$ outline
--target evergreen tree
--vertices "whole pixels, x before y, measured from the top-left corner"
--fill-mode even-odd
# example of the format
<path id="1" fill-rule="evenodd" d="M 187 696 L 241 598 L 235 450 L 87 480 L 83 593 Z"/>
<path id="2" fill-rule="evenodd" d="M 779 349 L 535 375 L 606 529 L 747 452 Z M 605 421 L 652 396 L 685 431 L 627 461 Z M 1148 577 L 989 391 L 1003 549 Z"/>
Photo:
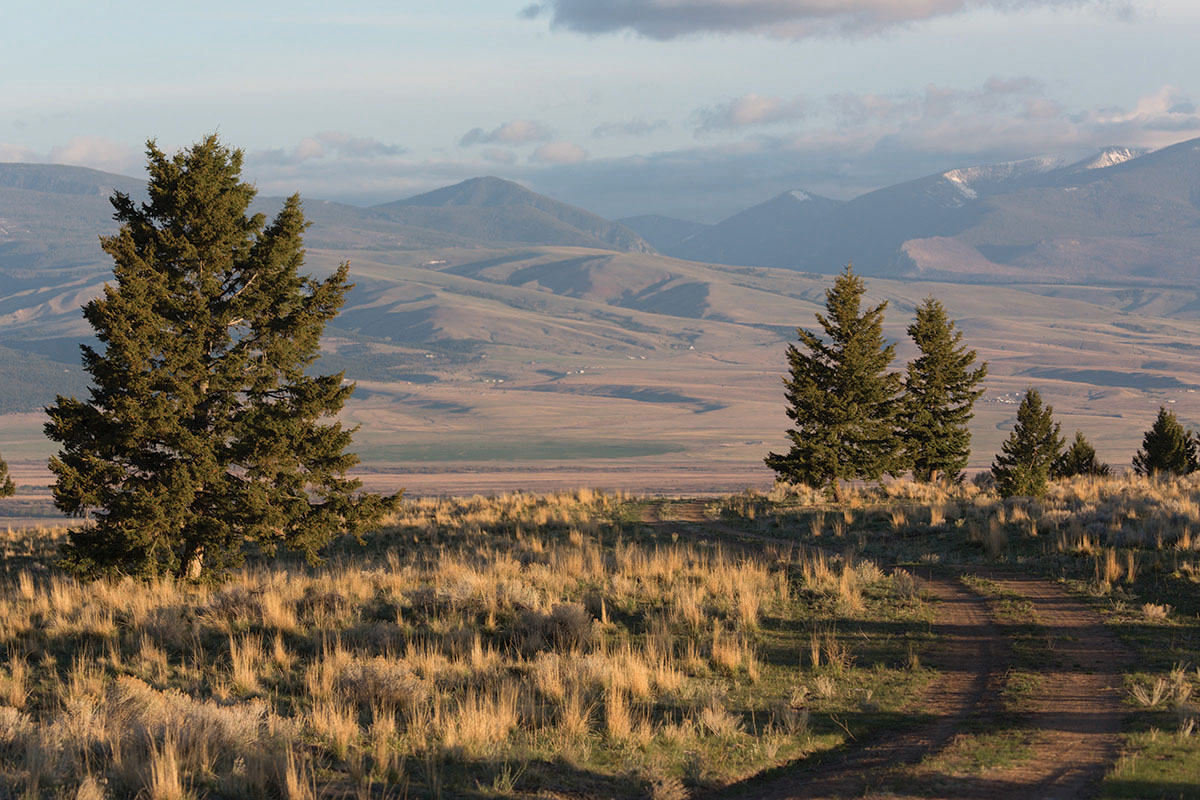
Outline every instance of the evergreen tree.
<path id="1" fill-rule="evenodd" d="M 14 495 L 16 491 L 16 487 L 9 474 L 7 463 L 0 456 L 0 498 L 7 497 Z"/>
<path id="2" fill-rule="evenodd" d="M 1054 477 L 1059 478 L 1086 475 L 1105 477 L 1110 474 L 1110 466 L 1099 461 L 1094 448 L 1081 432 L 1077 431 L 1072 444 L 1055 463 L 1054 470 Z"/>
<path id="3" fill-rule="evenodd" d="M 1026 393 L 1019 407 L 1015 427 L 1002 446 L 1002 452 L 996 456 L 991 469 L 1001 498 L 1019 495 L 1037 497 L 1043 495 L 1065 443 L 1060 434 L 1060 425 L 1053 421 L 1053 407 L 1044 404 L 1039 392 L 1031 386 Z"/>
<path id="4" fill-rule="evenodd" d="M 970 436 L 968 425 L 973 416 L 974 403 L 984 391 L 979 387 L 987 372 L 986 363 L 972 369 L 978 354 L 960 343 L 963 335 L 948 318 L 941 302 L 930 296 L 916 309 L 916 321 L 906 330 L 919 349 L 919 356 L 908 365 L 905 381 L 904 408 L 901 418 L 900 435 L 904 443 L 904 454 L 916 480 L 929 482 L 943 478 L 953 481 L 959 480 L 970 454 Z"/>
<path id="5" fill-rule="evenodd" d="M 865 286 L 849 265 L 826 293 L 826 314 L 815 314 L 825 338 L 802 328 L 796 329 L 801 347 L 788 346 L 789 375 L 784 377 L 789 418 L 796 424 L 788 433 L 792 446 L 787 454 L 770 453 L 764 461 L 784 479 L 816 486 L 830 486 L 837 498 L 841 496 L 840 480 L 856 479 L 876 480 L 886 473 L 898 472 L 900 443 L 894 430 L 900 402 L 901 376 L 887 371 L 893 359 L 894 345 L 884 345 L 882 322 L 886 302 L 860 312 Z"/>
<path id="6" fill-rule="evenodd" d="M 1152 428 L 1144 434 L 1143 446 L 1133 458 L 1133 468 L 1139 475 L 1183 475 L 1192 473 L 1198 469 L 1197 441 L 1190 431 L 1185 431 L 1173 412 L 1161 407 Z"/>
<path id="7" fill-rule="evenodd" d="M 122 193 L 112 199 L 119 231 L 100 242 L 113 259 L 115 281 L 83 309 L 104 350 L 83 346 L 83 363 L 93 382 L 89 401 L 60 396 L 48 412 L 47 435 L 63 447 L 51 461 L 55 502 L 65 513 L 94 516 L 93 522 L 72 534 L 62 561 L 79 572 L 116 571 L 139 575 L 170 574 L 192 578 L 217 574 L 239 562 L 249 542 L 271 553 L 280 544 L 314 560 L 335 531 L 357 532 L 373 524 L 399 499 L 359 493 L 360 483 L 344 475 L 358 458 L 347 451 L 354 431 L 330 421 L 354 390 L 339 374 L 310 377 L 305 369 L 317 359 L 320 335 L 344 302 L 348 265 L 343 264 L 325 281 L 300 274 L 304 220 L 298 195 L 290 197 L 269 225 L 260 214 L 246 216 L 256 190 L 240 179 L 242 155 L 211 136 L 170 158 L 148 142 L 149 202 L 138 205 Z"/>

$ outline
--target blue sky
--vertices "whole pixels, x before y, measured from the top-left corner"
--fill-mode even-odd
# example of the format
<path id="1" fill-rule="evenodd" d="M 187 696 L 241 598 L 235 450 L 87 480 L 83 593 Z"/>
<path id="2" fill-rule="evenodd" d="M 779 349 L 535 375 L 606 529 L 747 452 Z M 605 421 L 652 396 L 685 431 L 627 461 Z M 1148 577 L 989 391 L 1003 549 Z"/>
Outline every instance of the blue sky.
<path id="1" fill-rule="evenodd" d="M 1200 8 L 1189 0 L 690 0 L 444 0 L 439 4 L 391 2 L 296 3 L 49 3 L 7 11 L 0 39 L 0 160 L 53 161 L 139 175 L 142 141 L 153 135 L 163 147 L 182 147 L 212 129 L 247 152 L 247 174 L 267 194 L 291 192 L 361 203 L 388 201 L 479 174 L 500 174 L 611 217 L 658 212 L 711 221 L 790 188 L 845 198 L 878 186 L 961 165 L 1050 153 L 1085 153 L 1106 144 L 1156 147 L 1200 135 Z"/>

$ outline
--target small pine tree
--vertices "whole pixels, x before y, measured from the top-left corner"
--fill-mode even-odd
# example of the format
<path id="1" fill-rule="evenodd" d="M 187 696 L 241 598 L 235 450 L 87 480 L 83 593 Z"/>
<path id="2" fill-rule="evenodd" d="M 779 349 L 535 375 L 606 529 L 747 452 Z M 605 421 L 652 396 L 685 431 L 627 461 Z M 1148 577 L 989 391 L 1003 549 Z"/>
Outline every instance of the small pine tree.
<path id="1" fill-rule="evenodd" d="M 1077 431 L 1071 445 L 1055 463 L 1054 472 L 1054 477 L 1063 478 L 1083 475 L 1105 477 L 1110 474 L 1110 466 L 1099 461 L 1094 448 L 1081 432 Z"/>
<path id="2" fill-rule="evenodd" d="M 1133 458 L 1133 468 L 1139 475 L 1187 475 L 1199 468 L 1196 438 L 1190 431 L 1186 431 L 1172 412 L 1161 407 L 1152 428 L 1144 434 L 1143 446 Z"/>
<path id="3" fill-rule="evenodd" d="M 1056 463 L 1060 457 L 1065 443 L 1060 434 L 1060 425 L 1053 421 L 1053 408 L 1044 404 L 1039 392 L 1031 386 L 1026 393 L 1019 407 L 1015 426 L 990 468 L 1000 497 L 1023 496 L 1039 497 L 1044 494 Z"/>
<path id="4" fill-rule="evenodd" d="M 94 521 L 72 533 L 62 563 L 81 573 L 109 572 L 194 578 L 216 574 L 239 563 L 249 542 L 269 552 L 282 545 L 314 560 L 333 534 L 370 527 L 399 499 L 359 493 L 360 483 L 344 475 L 358 460 L 348 449 L 354 432 L 333 420 L 354 389 L 340 374 L 309 376 L 325 324 L 336 315 L 349 288 L 346 263 L 323 281 L 302 274 L 304 217 L 298 195 L 290 197 L 272 222 L 247 212 L 256 190 L 240 178 L 242 155 L 211 136 L 171 157 L 148 142 L 149 202 L 138 206 L 124 193 L 112 198 L 120 230 L 100 243 L 114 261 L 114 282 L 83 310 L 104 349 L 83 346 L 84 365 L 93 380 L 89 401 L 60 396 L 48 411 L 47 435 L 63 448 L 50 462 L 57 507 L 76 516 L 93 512 Z"/>
<path id="5" fill-rule="evenodd" d="M 0 459 L 0 498 L 7 497 L 14 495 L 16 491 L 16 487 L 9 474 L 8 465 L 1 456 Z"/>
<path id="6" fill-rule="evenodd" d="M 790 371 L 784 378 L 788 407 L 786 413 L 795 424 L 788 432 L 792 448 L 785 454 L 770 453 L 764 461 L 783 479 L 815 486 L 829 486 L 840 500 L 840 481 L 853 479 L 876 480 L 886 473 L 898 473 L 900 444 L 895 432 L 901 386 L 900 374 L 887 371 L 893 359 L 894 345 L 884 345 L 882 322 L 886 302 L 862 312 L 860 308 L 865 286 L 849 265 L 826 293 L 826 314 L 815 314 L 825 338 L 802 328 L 796 330 L 803 349 L 790 345 L 787 352 Z"/>
<path id="7" fill-rule="evenodd" d="M 970 454 L 970 436 L 968 425 L 973 416 L 973 405 L 983 391 L 979 386 L 988 372 L 985 363 L 972 370 L 977 354 L 960 343 L 963 335 L 948 318 L 944 306 L 936 299 L 930 296 L 916 309 L 916 320 L 907 330 L 921 354 L 908 365 L 905 381 L 904 404 L 900 428 L 906 458 L 916 480 L 928 482 L 943 478 L 953 481 L 960 480 Z"/>

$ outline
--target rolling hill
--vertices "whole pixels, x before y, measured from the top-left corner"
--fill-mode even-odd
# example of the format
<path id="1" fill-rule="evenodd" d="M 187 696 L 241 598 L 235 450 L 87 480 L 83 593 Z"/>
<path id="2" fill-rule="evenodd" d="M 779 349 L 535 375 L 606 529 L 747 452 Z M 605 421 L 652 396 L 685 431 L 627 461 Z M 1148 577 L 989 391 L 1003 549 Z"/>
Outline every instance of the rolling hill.
<path id="1" fill-rule="evenodd" d="M 1017 395 L 1035 382 L 1055 407 L 1067 430 L 1084 429 L 1106 457 L 1124 464 L 1159 404 L 1175 404 L 1188 425 L 1200 422 L 1193 401 L 1200 384 L 1200 289 L 1167 270 L 1137 287 L 1112 271 L 1064 273 L 1062 259 L 1036 270 L 1019 237 L 1057 242 L 1059 224 L 1083 243 L 1110 232 L 1117 246 L 1160 248 L 1172 236 L 1190 247 L 1193 180 L 1190 151 L 1170 149 L 1151 154 L 1101 157 L 1101 164 L 1059 161 L 976 169 L 922 179 L 844 203 L 790 192 L 717 226 L 701 227 L 661 218 L 614 225 L 500 180 L 482 179 L 373 209 L 309 199 L 308 266 L 320 274 L 349 258 L 355 289 L 329 330 L 319 370 L 343 370 L 360 385 L 346 417 L 365 426 L 359 448 L 371 469 L 469 467 L 525 463 L 710 473 L 724 469 L 765 481 L 761 455 L 778 444 L 786 425 L 779 385 L 785 347 L 822 306 L 832 264 L 813 259 L 813 270 L 703 263 L 652 253 L 644 241 L 740 241 L 780 250 L 797 231 L 814 240 L 854 221 L 880 218 L 879 241 L 896 241 L 910 262 L 877 248 L 884 267 L 902 277 L 872 277 L 868 298 L 889 301 L 886 331 L 907 358 L 904 330 L 915 305 L 929 293 L 939 296 L 992 369 L 975 425 L 977 467 L 986 464 L 1011 424 Z M 58 392 L 82 393 L 77 344 L 90 334 L 78 311 L 109 274 L 95 235 L 112 228 L 106 197 L 113 190 L 140 191 L 140 182 L 117 183 L 118 176 L 56 168 L 0 171 L 0 281 L 0 369 L 7 378 L 0 405 L 0 446 L 10 461 L 35 464 L 49 452 L 37 410 Z M 922 261 L 933 242 L 957 247 L 984 260 Z M 279 201 L 263 197 L 257 207 L 270 212 Z M 953 280 L 909 280 L 912 275 Z"/>
<path id="2" fill-rule="evenodd" d="M 514 243 L 594 247 L 632 252 L 653 252 L 652 248 L 633 231 L 583 210 L 535 193 L 514 182 L 494 177 L 483 177 L 469 180 L 407 199 L 373 207 L 372 211 L 402 223 L 459 236 L 480 243 Z"/>

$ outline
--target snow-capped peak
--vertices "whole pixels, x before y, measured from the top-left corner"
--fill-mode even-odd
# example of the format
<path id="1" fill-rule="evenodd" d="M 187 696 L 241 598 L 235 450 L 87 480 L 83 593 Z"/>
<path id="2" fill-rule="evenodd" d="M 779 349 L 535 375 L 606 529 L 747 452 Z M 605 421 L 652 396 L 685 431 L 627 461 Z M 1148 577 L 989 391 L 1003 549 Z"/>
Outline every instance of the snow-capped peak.
<path id="1" fill-rule="evenodd" d="M 956 169 L 944 173 L 943 177 L 947 180 L 967 199 L 974 199 L 978 197 L 978 193 L 970 186 L 969 178 L 967 174 L 971 170 Z"/>
<path id="2" fill-rule="evenodd" d="M 805 192 L 798 190 L 793 190 L 788 193 L 792 198 L 800 202 L 810 201 L 813 198 Z"/>
<path id="3" fill-rule="evenodd" d="M 972 199 L 978 197 L 979 189 L 1016 179 L 1049 172 L 1062 166 L 1068 161 L 1064 156 L 1044 155 L 1019 160 L 950 170 L 941 176 L 950 182 L 965 198 Z"/>
<path id="4" fill-rule="evenodd" d="M 1122 147 L 1109 147 L 1104 149 L 1093 158 L 1080 165 L 1083 170 L 1101 169 L 1117 165 L 1136 158 L 1151 151 L 1144 149 Z"/>

